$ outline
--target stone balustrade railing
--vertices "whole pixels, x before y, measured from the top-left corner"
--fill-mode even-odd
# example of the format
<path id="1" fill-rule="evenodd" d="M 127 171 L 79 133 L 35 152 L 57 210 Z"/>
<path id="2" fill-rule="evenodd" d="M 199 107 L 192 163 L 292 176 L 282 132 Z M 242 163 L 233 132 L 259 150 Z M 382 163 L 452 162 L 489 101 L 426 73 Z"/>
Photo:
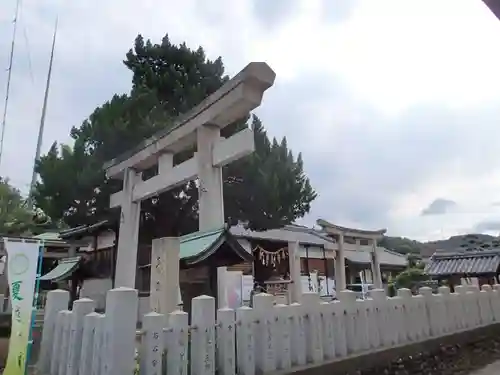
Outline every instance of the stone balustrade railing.
<path id="1" fill-rule="evenodd" d="M 480 290 L 473 286 L 461 286 L 453 293 L 446 287 L 439 288 L 439 294 L 432 294 L 431 288 L 421 288 L 419 295 L 412 296 L 408 289 L 400 289 L 396 297 L 387 298 L 383 290 L 373 290 L 369 300 L 357 300 L 353 291 L 338 292 L 339 301 L 321 302 L 317 293 L 304 293 L 301 304 L 275 305 L 271 294 L 261 294 L 254 296 L 253 308 L 242 307 L 236 310 L 225 308 L 216 310 L 215 299 L 207 296 L 193 298 L 191 318 L 186 312 L 177 311 L 166 316 L 152 312 L 144 316 L 142 330 L 136 331 L 138 299 L 137 290 L 123 288 L 113 289 L 107 293 L 105 315 L 94 312 L 95 302 L 87 298 L 74 302 L 71 312 L 67 310 L 69 294 L 59 290 L 48 293 L 38 368 L 41 375 L 120 375 L 137 373 L 145 375 L 212 375 L 216 373 L 223 375 L 249 375 L 269 373 L 279 370 L 285 373 L 296 368 L 313 367 L 332 362 L 420 342 L 500 323 L 500 286 L 491 287 L 487 285 Z M 136 349 L 139 354 L 137 363 Z"/>

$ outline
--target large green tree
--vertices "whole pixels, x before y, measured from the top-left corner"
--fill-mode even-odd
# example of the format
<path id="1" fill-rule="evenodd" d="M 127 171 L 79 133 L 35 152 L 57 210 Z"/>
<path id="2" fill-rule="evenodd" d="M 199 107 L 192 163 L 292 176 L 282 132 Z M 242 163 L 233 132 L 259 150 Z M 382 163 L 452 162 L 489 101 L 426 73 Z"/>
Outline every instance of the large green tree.
<path id="1" fill-rule="evenodd" d="M 202 48 L 191 50 L 184 44 L 174 46 L 166 36 L 160 44 L 154 44 L 138 36 L 132 49 L 127 53 L 124 64 L 132 72 L 132 89 L 128 95 L 115 95 L 110 101 L 99 107 L 78 127 L 72 128 L 71 135 L 75 144 L 71 147 L 54 144 L 47 155 L 43 156 L 37 167 L 41 180 L 36 189 L 35 200 L 37 205 L 54 218 L 62 218 L 69 225 L 74 226 L 92 222 L 105 217 L 116 217 L 117 213 L 108 211 L 110 194 L 121 189 L 120 182 L 106 179 L 102 167 L 103 163 L 136 145 L 143 139 L 172 124 L 175 117 L 187 111 L 222 86 L 227 79 L 221 57 L 214 61 L 207 59 Z M 306 214 L 316 195 L 304 173 L 301 155 L 295 157 L 288 148 L 286 139 L 270 141 L 259 118 L 254 116 L 232 124 L 224 129 L 225 137 L 250 124 L 255 133 L 256 153 L 233 163 L 223 169 L 225 209 L 226 219 L 229 224 L 244 220 L 253 229 L 275 228 L 290 223 Z M 181 234 L 197 230 L 197 208 L 198 194 L 196 184 L 192 182 L 143 202 L 141 222 L 141 235 L 148 239 L 152 237 Z M 190 156 L 194 149 L 175 156 L 177 162 Z M 144 172 L 145 177 L 155 175 L 156 169 Z"/>

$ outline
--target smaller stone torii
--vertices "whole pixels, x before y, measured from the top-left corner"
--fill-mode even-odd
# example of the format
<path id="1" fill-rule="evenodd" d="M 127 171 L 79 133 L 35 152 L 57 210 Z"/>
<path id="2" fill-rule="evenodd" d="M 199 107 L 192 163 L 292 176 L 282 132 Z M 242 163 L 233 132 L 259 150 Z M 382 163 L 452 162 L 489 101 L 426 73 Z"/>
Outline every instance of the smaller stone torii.
<path id="1" fill-rule="evenodd" d="M 346 290 L 346 284 L 345 262 L 344 243 L 344 237 L 354 237 L 359 244 L 360 239 L 370 240 L 372 246 L 371 253 L 371 266 L 373 277 L 373 283 L 375 288 L 379 289 L 383 288 L 382 277 L 380 267 L 380 263 L 377 250 L 377 241 L 381 239 L 386 232 L 386 229 L 374 230 L 365 230 L 342 227 L 331 223 L 320 218 L 317 223 L 328 235 L 336 238 L 338 244 L 337 255 L 335 261 L 335 271 L 336 287 L 337 291 Z"/>
<path id="2" fill-rule="evenodd" d="M 254 151 L 254 135 L 252 130 L 247 128 L 226 139 L 220 136 L 221 129 L 239 119 L 243 118 L 260 105 L 265 91 L 273 85 L 276 74 L 265 62 L 252 62 L 219 89 L 187 113 L 179 117 L 172 126 L 141 143 L 138 147 L 105 164 L 104 168 L 108 178 L 123 180 L 123 190 L 110 196 L 110 207 L 121 207 L 121 215 L 116 264 L 115 287 L 135 287 L 139 221 L 141 201 L 198 178 L 199 182 L 199 231 L 205 231 L 220 228 L 224 225 L 223 187 L 221 171 L 222 167 Z M 172 164 L 174 155 L 195 145 L 198 149 L 192 158 L 177 165 Z M 164 260 L 169 264 L 165 273 L 178 274 L 178 249 L 176 262 L 174 256 Z M 147 180 L 142 180 L 141 171 L 158 164 L 158 174 Z M 177 300 L 177 291 L 171 291 L 171 298 Z M 172 248 L 175 239 L 166 242 Z"/>

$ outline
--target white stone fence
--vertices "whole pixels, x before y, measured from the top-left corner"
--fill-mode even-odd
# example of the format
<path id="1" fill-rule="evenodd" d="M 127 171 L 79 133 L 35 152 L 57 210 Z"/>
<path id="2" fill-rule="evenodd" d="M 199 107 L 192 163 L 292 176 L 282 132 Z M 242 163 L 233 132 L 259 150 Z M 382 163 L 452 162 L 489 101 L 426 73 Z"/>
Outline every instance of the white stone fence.
<path id="1" fill-rule="evenodd" d="M 500 323 L 500 286 L 491 287 L 487 285 L 480 290 L 474 286 L 459 286 L 454 294 L 446 287 L 439 288 L 439 294 L 433 294 L 430 288 L 422 288 L 419 295 L 412 296 L 408 289 L 400 289 L 396 297 L 388 298 L 382 290 L 372 290 L 372 299 L 356 300 L 354 292 L 344 290 L 338 294 L 339 301 L 321 302 L 317 293 L 305 293 L 302 297 L 302 304 L 274 305 L 272 295 L 262 294 L 254 296 L 254 308 L 242 307 L 236 310 L 225 308 L 216 310 L 215 299 L 207 296 L 193 298 L 191 320 L 186 312 L 177 311 L 166 316 L 152 312 L 144 316 L 142 330 L 136 331 L 138 296 L 136 290 L 124 288 L 113 289 L 107 293 L 105 315 L 94 312 L 95 302 L 87 298 L 74 302 L 72 311 L 67 310 L 69 296 L 67 292 L 59 290 L 48 293 L 38 368 L 41 375 L 131 375 L 137 371 L 142 375 L 236 375 L 250 375 L 270 373 L 280 369 L 283 374 L 298 367 L 313 366 L 406 345 L 494 324 Z M 136 363 L 136 347 L 140 355 Z"/>

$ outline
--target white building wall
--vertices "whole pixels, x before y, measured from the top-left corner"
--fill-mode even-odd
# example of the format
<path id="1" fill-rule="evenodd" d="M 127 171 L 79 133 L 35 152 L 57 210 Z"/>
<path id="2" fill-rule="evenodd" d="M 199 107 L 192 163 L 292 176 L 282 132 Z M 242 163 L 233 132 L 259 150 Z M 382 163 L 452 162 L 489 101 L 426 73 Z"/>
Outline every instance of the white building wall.
<path id="1" fill-rule="evenodd" d="M 97 249 L 105 249 L 114 246 L 115 240 L 116 240 L 116 236 L 115 232 L 110 230 L 102 233 L 98 236 L 97 241 Z M 90 236 L 83 239 L 88 243 L 88 246 L 86 247 L 81 248 L 82 251 L 93 251 L 94 249 L 93 237 Z"/>
<path id="2" fill-rule="evenodd" d="M 323 252 L 323 248 L 319 246 L 314 246 L 310 245 L 306 250 L 306 246 L 305 246 L 301 244 L 299 245 L 300 257 L 302 258 L 306 258 L 306 254 L 309 259 L 322 259 L 325 257 L 330 259 L 334 259 L 334 251 L 325 249 L 324 254 Z"/>

